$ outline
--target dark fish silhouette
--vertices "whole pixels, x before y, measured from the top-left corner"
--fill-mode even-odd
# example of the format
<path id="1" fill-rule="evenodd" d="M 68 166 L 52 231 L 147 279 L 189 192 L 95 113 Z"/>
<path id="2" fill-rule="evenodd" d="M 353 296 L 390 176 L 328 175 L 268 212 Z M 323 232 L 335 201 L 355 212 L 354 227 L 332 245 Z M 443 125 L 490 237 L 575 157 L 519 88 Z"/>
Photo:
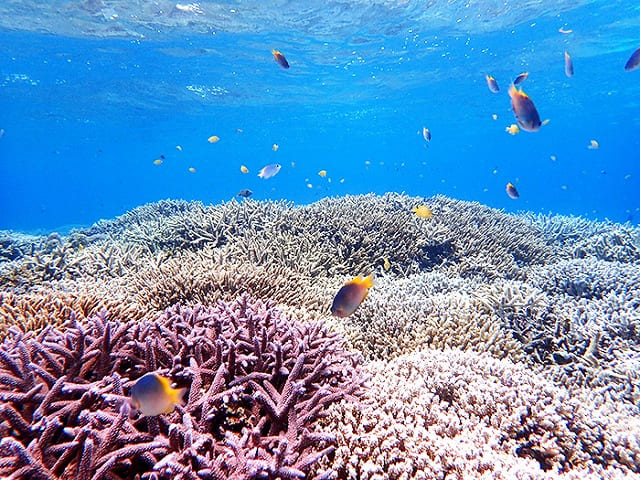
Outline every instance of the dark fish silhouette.
<path id="1" fill-rule="evenodd" d="M 565 51 L 564 53 L 565 67 L 565 72 L 566 76 L 570 78 L 574 75 L 574 69 L 573 62 L 569 53 Z"/>
<path id="2" fill-rule="evenodd" d="M 490 75 L 486 75 L 486 79 L 487 85 L 490 91 L 494 93 L 498 93 L 499 91 L 499 87 L 497 82 L 495 78 Z"/>
<path id="3" fill-rule="evenodd" d="M 528 78 L 529 73 L 528 72 L 524 72 L 520 74 L 513 80 L 513 84 L 515 85 L 518 85 L 523 82 Z"/>
<path id="4" fill-rule="evenodd" d="M 274 58 L 277 63 L 284 69 L 289 69 L 289 64 L 284 55 L 279 51 L 274 49 L 272 52 Z"/>
<path id="5" fill-rule="evenodd" d="M 511 103 L 517 122 L 522 130 L 525 130 L 530 132 L 537 131 L 543 123 L 540 120 L 539 114 L 530 98 L 522 90 L 517 90 L 512 83 L 508 92 L 511 98 Z"/>
<path id="6" fill-rule="evenodd" d="M 244 189 L 240 191 L 239 191 L 236 196 L 246 198 L 252 195 L 254 193 L 250 190 L 248 189 Z"/>
<path id="7" fill-rule="evenodd" d="M 515 199 L 519 198 L 519 194 L 516 188 L 512 183 L 508 183 L 506 186 L 506 190 L 505 188 L 507 194 L 510 198 Z"/>
<path id="8" fill-rule="evenodd" d="M 369 290 L 373 285 L 373 275 L 364 278 L 359 276 L 348 282 L 343 285 L 334 298 L 331 308 L 332 315 L 343 318 L 352 314 L 359 306 L 363 302 L 367 295 Z"/>
<path id="9" fill-rule="evenodd" d="M 636 69 L 640 67 L 640 48 L 637 48 L 639 49 L 635 50 L 628 60 L 625 66 L 625 71 L 631 71 Z"/>

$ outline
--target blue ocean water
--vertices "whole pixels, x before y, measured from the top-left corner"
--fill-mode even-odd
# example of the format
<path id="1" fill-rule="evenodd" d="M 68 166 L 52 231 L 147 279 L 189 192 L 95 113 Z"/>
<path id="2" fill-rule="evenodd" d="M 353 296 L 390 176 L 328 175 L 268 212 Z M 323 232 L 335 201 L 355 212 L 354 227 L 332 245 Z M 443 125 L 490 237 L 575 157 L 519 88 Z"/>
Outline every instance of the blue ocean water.
<path id="1" fill-rule="evenodd" d="M 639 224 L 640 209 L 640 70 L 625 72 L 624 64 L 640 43 L 640 3 L 628 1 L 363 1 L 240 1 L 185 3 L 172 1 L 38 0 L 4 0 L 0 6 L 0 228 L 26 231 L 59 230 L 115 216 L 144 203 L 171 197 L 213 203 L 230 200 L 242 189 L 251 189 L 255 199 L 285 199 L 304 204 L 326 196 L 393 191 L 423 196 L 441 194 L 510 211 L 550 212 Z M 510 80 L 525 70 L 530 77 L 521 85 L 548 123 L 537 132 L 511 135 L 504 130 L 515 121 L 507 91 Z M 260 179 L 257 171 L 269 163 L 280 163 L 283 169 L 272 179 Z M 271 49 L 281 50 L 292 67 L 285 71 L 273 60 Z M 569 79 L 564 72 L 564 51 L 572 55 L 576 74 Z M 485 74 L 494 76 L 502 89 L 496 95 L 487 89 Z M 504 193 L 507 182 L 515 183 L 521 197 L 515 201 Z M 430 128 L 432 140 L 424 141 L 422 127 Z M 598 141 L 599 149 L 588 149 L 592 139 Z M 221 140 L 211 144 L 207 139 L 215 134 Z"/>

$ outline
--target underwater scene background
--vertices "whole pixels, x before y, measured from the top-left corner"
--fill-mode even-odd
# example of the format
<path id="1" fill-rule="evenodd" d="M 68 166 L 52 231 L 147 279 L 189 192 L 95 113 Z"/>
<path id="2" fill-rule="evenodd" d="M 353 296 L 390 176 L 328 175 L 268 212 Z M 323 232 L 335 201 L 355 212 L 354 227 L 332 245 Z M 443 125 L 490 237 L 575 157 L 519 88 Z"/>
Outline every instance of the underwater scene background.
<path id="1" fill-rule="evenodd" d="M 21 479 L 461 479 L 640 478 L 640 93 L 640 6 L 632 2 L 523 1 L 209 1 L 3 0 L 0 9 L 0 478 Z"/>
<path id="2" fill-rule="evenodd" d="M 266 2 L 76 1 L 46 2 L 7 0 L 0 5 L 1 141 L 2 212 L 0 228 L 32 230 L 91 224 L 101 218 L 110 218 L 140 204 L 168 197 L 217 203 L 232 198 L 240 189 L 250 188 L 257 199 L 289 199 L 304 204 L 326 196 L 391 191 L 420 195 L 442 194 L 512 211 L 550 212 L 637 223 L 640 200 L 638 89 L 637 71 L 625 72 L 624 64 L 638 46 L 638 6 L 633 2 L 388 2 Z M 523 71 L 530 76 L 520 87 L 532 98 L 543 120 L 550 120 L 539 132 L 510 135 L 504 129 L 515 122 L 507 91 L 510 82 Z M 255 175 L 263 165 L 278 162 L 284 167 L 278 176 L 264 182 Z M 292 67 L 284 71 L 272 58 L 271 49 L 282 50 Z M 515 183 L 522 197 L 514 202 L 503 193 L 507 182 Z M 569 79 L 564 72 L 564 51 L 571 54 L 576 73 Z M 488 73 L 497 79 L 501 92 L 491 94 L 484 79 Z M 428 146 L 422 136 L 423 126 L 434 136 Z M 206 142 L 213 134 L 221 139 L 216 145 Z M 589 149 L 591 139 L 600 143 L 597 150 Z M 152 163 L 162 155 L 166 156 L 162 166 Z M 240 173 L 241 164 L 250 168 L 247 176 Z"/>

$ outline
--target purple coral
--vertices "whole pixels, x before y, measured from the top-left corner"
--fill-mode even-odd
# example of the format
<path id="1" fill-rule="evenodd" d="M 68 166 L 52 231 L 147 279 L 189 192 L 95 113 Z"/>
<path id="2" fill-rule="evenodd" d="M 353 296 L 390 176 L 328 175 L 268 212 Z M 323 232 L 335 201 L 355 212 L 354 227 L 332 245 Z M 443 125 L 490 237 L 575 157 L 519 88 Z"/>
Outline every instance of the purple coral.
<path id="1" fill-rule="evenodd" d="M 358 367 L 359 359 L 342 349 L 340 337 L 327 332 L 320 323 L 303 324 L 285 317 L 270 304 L 243 297 L 231 304 L 220 302 L 214 307 L 171 307 L 152 320 L 120 321 L 103 312 L 82 323 L 72 320 L 64 330 L 48 328 L 37 334 L 13 329 L 0 347 L 0 436 L 0 477 L 53 479 L 66 478 L 90 479 L 169 478 L 202 479 L 303 478 L 322 457 L 333 453 L 335 438 L 317 431 L 314 423 L 332 403 L 358 397 L 363 379 Z M 161 372 L 179 385 L 189 388 L 187 404 L 167 416 L 136 418 L 127 405 L 127 390 L 139 376 L 151 371 Z"/>

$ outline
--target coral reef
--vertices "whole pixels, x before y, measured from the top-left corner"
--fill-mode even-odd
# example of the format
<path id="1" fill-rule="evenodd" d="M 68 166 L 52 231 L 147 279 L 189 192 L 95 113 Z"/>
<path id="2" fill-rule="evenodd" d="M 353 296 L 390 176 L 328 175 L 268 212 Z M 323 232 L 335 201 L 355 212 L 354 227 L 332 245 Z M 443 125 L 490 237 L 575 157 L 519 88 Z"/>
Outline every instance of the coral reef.
<path id="1" fill-rule="evenodd" d="M 321 421 L 326 432 L 336 433 L 339 446 L 331 459 L 322 462 L 322 466 L 335 469 L 340 479 L 404 479 L 446 478 L 457 479 L 486 478 L 506 479 L 517 478 L 541 479 L 546 478 L 591 479 L 640 477 L 640 418 L 636 408 L 627 404 L 599 403 L 588 390 L 571 392 L 512 362 L 470 352 L 429 350 L 405 355 L 392 360 L 369 363 L 367 367 L 373 376 L 361 404 L 357 406 L 344 404 L 332 405 L 329 416 Z"/>
<path id="2" fill-rule="evenodd" d="M 392 279 L 388 277 L 380 277 L 375 285 L 376 289 L 353 315 L 344 319 L 329 319 L 330 323 L 335 330 L 341 332 L 345 339 L 368 359 L 388 359 L 426 347 L 441 349 L 451 347 L 490 352 L 498 358 L 508 357 L 515 361 L 524 360 L 522 346 L 502 324 L 494 319 L 475 296 L 474 282 L 462 279 L 450 280 L 441 274 L 425 273 L 402 279 Z"/>
<path id="3" fill-rule="evenodd" d="M 138 475 L 142 478 L 245 478 L 260 474 L 290 478 L 319 475 L 354 479 L 483 478 L 619 478 L 637 475 L 640 390 L 640 228 L 563 216 L 511 215 L 477 204 L 442 197 L 420 198 L 388 194 L 327 198 L 310 205 L 297 206 L 284 202 L 233 201 L 219 205 L 167 200 L 147 205 L 69 235 L 25 236 L 3 232 L 0 238 L 0 340 L 0 384 L 8 406 L 0 407 L 0 474 L 46 478 Z M 157 369 L 181 386 L 190 386 L 188 404 L 157 420 L 132 418 L 123 396 L 134 378 Z M 342 284 L 356 275 L 373 273 L 377 279 L 367 298 L 351 317 L 340 319 L 329 317 L 330 302 Z M 364 357 L 373 376 L 365 404 L 335 404 L 342 396 L 350 400 L 361 380 L 352 357 L 342 351 L 321 324 L 343 337 L 346 346 Z M 303 354 L 302 372 L 295 369 L 303 348 L 315 352 L 320 337 L 337 361 L 318 382 L 299 387 L 324 355 Z M 278 309 L 300 320 L 289 324 L 267 304 L 234 300 L 242 294 L 276 303 Z M 410 212 L 418 204 L 427 204 L 435 214 L 427 220 Z M 249 316 L 274 325 L 246 332 Z M 280 374 L 272 370 L 279 357 L 288 362 Z M 320 433 L 317 423 L 327 410 L 332 412 Z M 252 340 L 258 331 L 268 333 L 266 343 Z M 113 354 L 105 358 L 99 345 L 113 346 Z M 80 360 L 92 366 L 73 372 Z"/>
<path id="4" fill-rule="evenodd" d="M 126 321 L 111 319 L 105 311 L 81 324 L 72 318 L 63 331 L 50 327 L 37 334 L 12 328 L 9 336 L 0 346 L 0 434 L 0 475 L 15 478 L 138 478 L 207 478 L 219 480 L 230 478 L 305 478 L 312 466 L 335 449 L 334 436 L 315 431 L 314 423 L 332 403 L 345 399 L 355 400 L 364 379 L 357 369 L 358 358 L 341 349 L 339 338 L 318 324 L 302 324 L 284 317 L 271 306 L 244 296 L 232 304 L 219 302 L 216 307 L 171 307 L 152 320 Z M 189 390 L 187 403 L 169 415 L 136 418 L 128 407 L 126 392 L 135 379 L 150 371 L 162 373 Z M 325 478 L 331 472 L 318 472 L 318 478 Z"/>
<path id="5" fill-rule="evenodd" d="M 54 235 L 33 240 L 30 248 L 25 247 L 25 238 L 19 238 L 21 256 L 0 265 L 0 277 L 4 289 L 17 296 L 0 303 L 0 338 L 15 320 L 31 329 L 67 320 L 67 307 L 82 319 L 104 307 L 117 314 L 122 308 L 133 318 L 160 311 L 176 302 L 209 304 L 221 299 L 229 301 L 242 292 L 276 301 L 285 308 L 292 308 L 312 318 L 324 319 L 336 288 L 350 276 L 377 270 L 380 281 L 367 301 L 351 319 L 333 324 L 369 358 L 388 358 L 428 344 L 433 347 L 456 346 L 546 365 L 563 365 L 563 374 L 589 382 L 598 372 L 584 371 L 582 359 L 591 339 L 598 333 L 600 345 L 628 356 L 627 349 L 638 347 L 638 269 L 633 263 L 604 261 L 613 257 L 634 262 L 640 243 L 637 229 L 614 224 L 589 222 L 574 218 L 508 215 L 475 203 L 463 202 L 439 196 L 424 200 L 391 194 L 324 199 L 312 205 L 296 207 L 284 202 L 235 201 L 208 207 L 197 202 L 165 201 L 147 205 L 64 238 Z M 426 221 L 409 211 L 417 203 L 428 203 L 435 215 Z M 432 282 L 464 285 L 464 290 L 433 292 Z M 614 311 L 611 327 L 597 328 L 597 314 L 611 318 Z M 42 297 L 66 308 L 40 308 Z M 587 304 L 576 304 L 564 294 L 585 300 Z M 389 271 L 382 270 L 383 257 L 389 260 Z M 603 359 L 615 359 L 617 352 Z"/>
<path id="6" fill-rule="evenodd" d="M 606 261 L 637 262 L 640 258 L 640 232 L 639 228 L 608 222 L 601 222 L 591 221 L 578 217 L 539 215 L 529 214 L 525 216 L 540 229 L 542 235 L 553 248 L 562 252 L 561 256 L 566 259 L 575 258 L 593 258 Z"/>
<path id="7" fill-rule="evenodd" d="M 605 261 L 592 258 L 577 260 L 565 260 L 547 265 L 537 266 L 528 271 L 527 278 L 529 283 L 552 295 L 567 295 L 578 298 L 595 299 L 601 299 L 611 294 L 619 295 L 624 294 L 629 296 L 628 300 L 633 300 L 640 304 L 640 265 L 618 262 Z"/>

